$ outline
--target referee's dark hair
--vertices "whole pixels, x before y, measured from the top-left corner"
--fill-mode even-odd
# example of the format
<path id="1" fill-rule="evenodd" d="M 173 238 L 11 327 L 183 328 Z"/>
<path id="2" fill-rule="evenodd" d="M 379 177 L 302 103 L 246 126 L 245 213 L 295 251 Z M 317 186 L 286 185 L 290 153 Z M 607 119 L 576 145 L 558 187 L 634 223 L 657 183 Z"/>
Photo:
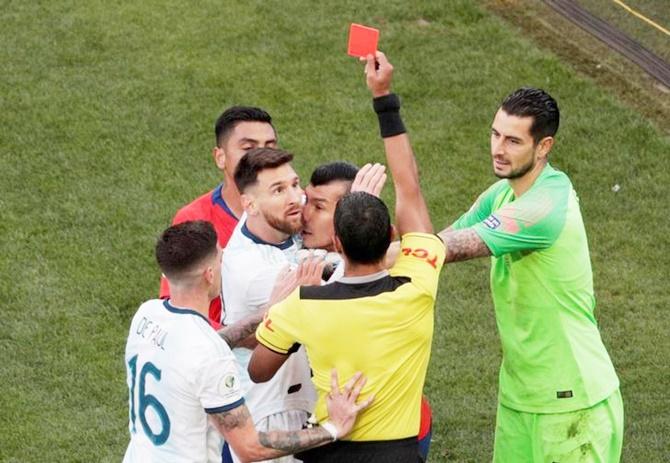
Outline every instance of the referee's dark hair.
<path id="1" fill-rule="evenodd" d="M 240 160 L 234 172 L 234 180 L 239 192 L 243 193 L 251 186 L 255 185 L 258 180 L 258 173 L 266 169 L 277 168 L 292 161 L 293 155 L 286 151 L 273 148 L 262 147 L 249 150 Z"/>
<path id="2" fill-rule="evenodd" d="M 336 161 L 323 164 L 318 166 L 313 172 L 310 179 L 310 184 L 313 186 L 319 186 L 328 184 L 334 181 L 346 181 L 353 182 L 358 172 L 358 168 L 354 165 L 350 163 L 342 161 Z"/>
<path id="3" fill-rule="evenodd" d="M 506 97 L 501 106 L 502 110 L 509 115 L 521 117 L 533 117 L 533 122 L 529 131 L 532 136 L 535 144 L 539 143 L 542 139 L 549 136 L 554 137 L 558 130 L 560 118 L 560 113 L 557 103 L 553 97 L 541 89 L 529 87 L 523 87 L 518 89 Z"/>
<path id="4" fill-rule="evenodd" d="M 228 136 L 239 122 L 263 122 L 272 125 L 272 118 L 266 111 L 260 108 L 248 106 L 232 106 L 224 111 L 218 118 L 215 123 L 215 134 L 217 147 L 221 147 L 226 141 Z"/>
<path id="5" fill-rule="evenodd" d="M 344 252 L 348 259 L 355 263 L 364 264 L 370 264 L 379 262 L 384 258 L 391 241 L 392 230 L 389 212 L 387 207 L 382 200 L 366 192 L 353 192 L 342 197 L 337 204 L 334 216 L 335 233 L 342 245 Z"/>
<path id="6" fill-rule="evenodd" d="M 158 238 L 155 248 L 155 253 L 158 264 L 163 274 L 169 279 L 179 280 L 185 273 L 191 270 L 205 259 L 217 253 L 217 235 L 211 223 L 206 221 L 199 220 L 184 222 L 167 228 Z"/>

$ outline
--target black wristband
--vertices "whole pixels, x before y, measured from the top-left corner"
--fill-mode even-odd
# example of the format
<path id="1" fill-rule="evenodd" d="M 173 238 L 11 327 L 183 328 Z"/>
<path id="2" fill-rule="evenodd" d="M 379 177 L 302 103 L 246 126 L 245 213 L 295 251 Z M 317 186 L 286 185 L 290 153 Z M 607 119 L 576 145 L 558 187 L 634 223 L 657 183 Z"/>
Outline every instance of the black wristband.
<path id="1" fill-rule="evenodd" d="M 400 100 L 397 95 L 391 93 L 391 94 L 379 97 L 373 99 L 373 107 L 378 116 L 381 137 L 384 138 L 390 137 L 401 134 L 406 133 L 406 129 L 399 113 L 400 105 Z"/>

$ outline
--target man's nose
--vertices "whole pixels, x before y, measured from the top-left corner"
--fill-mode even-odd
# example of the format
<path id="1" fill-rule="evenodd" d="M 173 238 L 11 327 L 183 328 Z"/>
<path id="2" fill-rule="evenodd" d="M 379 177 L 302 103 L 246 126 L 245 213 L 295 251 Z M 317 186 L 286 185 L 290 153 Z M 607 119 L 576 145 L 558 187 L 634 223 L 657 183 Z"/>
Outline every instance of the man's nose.
<path id="1" fill-rule="evenodd" d="M 503 143 L 502 137 L 499 137 L 501 138 L 491 140 L 491 151 L 492 155 L 500 155 L 504 154 Z"/>

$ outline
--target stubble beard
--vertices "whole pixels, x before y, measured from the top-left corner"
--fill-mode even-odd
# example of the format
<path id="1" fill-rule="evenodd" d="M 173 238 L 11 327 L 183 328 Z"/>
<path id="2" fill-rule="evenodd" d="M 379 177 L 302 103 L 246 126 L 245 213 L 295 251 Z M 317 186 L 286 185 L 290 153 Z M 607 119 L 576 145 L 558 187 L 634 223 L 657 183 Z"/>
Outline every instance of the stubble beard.
<path id="1" fill-rule="evenodd" d="M 535 167 L 535 158 L 533 157 L 529 162 L 521 166 L 507 174 L 500 174 L 494 171 L 494 175 L 501 179 L 515 179 L 523 177 L 525 175 Z"/>
<path id="2" fill-rule="evenodd" d="M 301 220 L 297 219 L 295 223 L 285 219 L 276 217 L 269 214 L 264 214 L 265 220 L 272 228 L 276 230 L 289 235 L 293 235 L 301 231 L 302 227 Z"/>

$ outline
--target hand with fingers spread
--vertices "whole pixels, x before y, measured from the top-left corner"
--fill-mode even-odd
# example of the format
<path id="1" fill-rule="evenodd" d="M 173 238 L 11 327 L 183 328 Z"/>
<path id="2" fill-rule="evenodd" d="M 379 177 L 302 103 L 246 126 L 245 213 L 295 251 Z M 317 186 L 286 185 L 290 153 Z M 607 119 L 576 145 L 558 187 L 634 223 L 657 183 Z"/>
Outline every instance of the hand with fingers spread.
<path id="1" fill-rule="evenodd" d="M 377 51 L 374 56 L 371 54 L 367 56 L 365 70 L 367 87 L 371 90 L 373 97 L 380 97 L 390 94 L 391 84 L 393 71 L 393 67 L 386 57 L 384 53 Z"/>
<path id="2" fill-rule="evenodd" d="M 268 302 L 264 305 L 266 310 L 270 307 L 281 301 L 290 295 L 300 284 L 298 277 L 298 273 L 297 269 L 290 270 L 288 263 L 280 270 L 278 274 Z"/>
<path id="3" fill-rule="evenodd" d="M 362 191 L 373 195 L 379 197 L 387 178 L 385 171 L 386 167 L 384 165 L 376 163 L 372 164 L 367 163 L 358 172 L 351 186 L 351 192 Z"/>
<path id="4" fill-rule="evenodd" d="M 369 406 L 375 398 L 371 396 L 359 403 L 356 402 L 366 382 L 366 377 L 359 371 L 340 389 L 337 371 L 333 368 L 331 371 L 331 390 L 327 397 L 328 421 L 334 425 L 337 431 L 335 438 L 339 439 L 349 434 L 354 426 L 358 413 Z"/>
<path id="5" fill-rule="evenodd" d="M 312 251 L 311 251 L 308 257 L 302 260 L 296 269 L 297 286 L 307 286 L 320 285 L 322 280 L 322 275 L 326 262 L 324 258 L 325 254 L 317 255 Z"/>

